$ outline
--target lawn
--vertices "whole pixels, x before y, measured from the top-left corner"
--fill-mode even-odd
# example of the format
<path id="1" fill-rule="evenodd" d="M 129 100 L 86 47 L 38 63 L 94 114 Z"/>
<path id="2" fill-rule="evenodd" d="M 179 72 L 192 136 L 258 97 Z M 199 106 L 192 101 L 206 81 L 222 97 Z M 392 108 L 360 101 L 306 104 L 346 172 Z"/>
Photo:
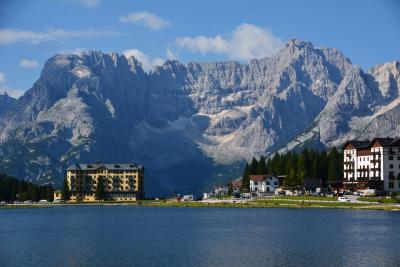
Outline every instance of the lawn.
<path id="1" fill-rule="evenodd" d="M 148 202 L 139 204 L 131 204 L 134 205 L 138 205 L 158 207 L 182 207 L 213 208 L 222 208 L 220 207 L 229 208 L 329 208 L 352 209 L 384 210 L 399 210 L 399 208 L 394 206 L 384 205 L 380 205 L 364 203 L 350 203 L 334 201 L 328 202 L 324 202 L 312 201 L 304 200 L 303 202 L 299 201 L 294 201 L 291 199 L 285 199 L 269 198 L 269 199 L 250 201 L 246 203 L 211 203 L 195 202 L 187 201 L 189 202 L 166 201 L 158 201 Z"/>
<path id="2" fill-rule="evenodd" d="M 356 199 L 360 201 L 370 202 L 385 203 L 391 204 L 392 203 L 399 203 L 400 201 L 396 199 L 389 198 L 389 199 L 384 198 L 370 197 L 360 197 Z"/>
<path id="3" fill-rule="evenodd" d="M 278 199 L 282 199 L 299 200 L 306 200 L 323 201 L 337 201 L 337 197 L 332 197 L 314 196 L 277 196 L 274 198 Z"/>

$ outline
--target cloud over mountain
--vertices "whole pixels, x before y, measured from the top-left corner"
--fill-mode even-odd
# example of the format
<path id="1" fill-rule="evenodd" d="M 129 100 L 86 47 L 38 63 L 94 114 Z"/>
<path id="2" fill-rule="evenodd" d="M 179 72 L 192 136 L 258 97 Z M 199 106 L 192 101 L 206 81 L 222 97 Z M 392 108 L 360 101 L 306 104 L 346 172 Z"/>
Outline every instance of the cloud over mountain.
<path id="1" fill-rule="evenodd" d="M 252 24 L 247 24 L 245 23 L 240 25 L 231 33 L 226 37 L 219 35 L 212 37 L 205 36 L 189 37 L 180 37 L 175 40 L 176 44 L 180 47 L 187 50 L 204 54 L 212 53 L 217 54 L 226 54 L 230 59 L 237 60 L 247 60 L 266 57 L 275 54 L 283 44 L 280 38 L 273 35 L 270 30 L 262 28 Z"/>
<path id="2" fill-rule="evenodd" d="M 124 23 L 130 23 L 144 26 L 153 30 L 158 30 L 171 26 L 170 22 L 152 13 L 146 11 L 142 11 L 144 12 L 131 13 L 126 16 L 124 16 L 120 17 L 120 21 Z"/>

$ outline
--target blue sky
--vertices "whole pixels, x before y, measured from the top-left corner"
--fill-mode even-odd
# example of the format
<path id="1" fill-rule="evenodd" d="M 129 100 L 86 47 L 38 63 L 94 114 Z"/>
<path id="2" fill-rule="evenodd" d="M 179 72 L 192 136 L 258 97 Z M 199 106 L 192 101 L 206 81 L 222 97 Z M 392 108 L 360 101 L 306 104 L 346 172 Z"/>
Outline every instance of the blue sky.
<path id="1" fill-rule="evenodd" d="M 2 0 L 0 6 L 0 91 L 7 91 L 12 95 L 17 96 L 29 89 L 39 77 L 41 69 L 48 58 L 58 53 L 76 53 L 83 50 L 100 50 L 106 52 L 124 53 L 128 56 L 133 55 L 142 60 L 147 71 L 169 58 L 177 59 L 185 63 L 192 60 L 200 61 L 233 60 L 245 61 L 253 57 L 272 56 L 289 38 L 294 37 L 312 42 L 316 46 L 338 47 L 353 63 L 366 69 L 376 64 L 400 59 L 400 2 L 394 0 L 334 1 L 256 1 L 210 0 L 194 1 L 171 0 L 157 1 L 145 0 L 117 1 L 95 0 L 44 0 L 40 1 Z"/>

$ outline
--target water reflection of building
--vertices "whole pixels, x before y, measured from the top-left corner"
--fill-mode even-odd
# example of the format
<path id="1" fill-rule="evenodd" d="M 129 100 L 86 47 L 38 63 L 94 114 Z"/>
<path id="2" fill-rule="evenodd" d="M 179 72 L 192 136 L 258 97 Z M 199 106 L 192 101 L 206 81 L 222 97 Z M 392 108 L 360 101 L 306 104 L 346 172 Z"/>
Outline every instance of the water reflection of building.
<path id="1" fill-rule="evenodd" d="M 143 166 L 135 164 L 74 164 L 67 169 L 66 176 L 71 194 L 71 201 L 95 201 L 95 192 L 100 179 L 102 179 L 104 189 L 104 193 L 107 200 L 122 201 L 134 201 L 144 197 L 144 170 Z"/>

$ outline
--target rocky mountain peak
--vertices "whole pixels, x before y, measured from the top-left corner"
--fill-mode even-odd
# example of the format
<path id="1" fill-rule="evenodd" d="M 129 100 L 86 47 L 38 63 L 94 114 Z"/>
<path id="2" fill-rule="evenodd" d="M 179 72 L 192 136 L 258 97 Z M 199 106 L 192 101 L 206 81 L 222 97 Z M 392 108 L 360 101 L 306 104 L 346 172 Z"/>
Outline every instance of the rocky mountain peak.
<path id="1" fill-rule="evenodd" d="M 98 160 L 105 162 L 137 162 L 146 165 L 146 178 L 148 189 L 169 192 L 169 190 L 196 191 L 216 177 L 226 180 L 234 175 L 235 166 L 254 156 L 273 153 L 281 148 L 286 151 L 306 146 L 329 147 L 333 145 L 339 145 L 349 137 L 367 137 L 374 132 L 395 133 L 400 127 L 399 91 L 400 85 L 399 61 L 375 66 L 366 72 L 354 65 L 337 49 L 315 47 L 309 42 L 291 38 L 277 54 L 269 58 L 255 59 L 247 63 L 233 62 L 192 62 L 185 64 L 171 60 L 145 74 L 137 58 L 96 51 L 87 51 L 77 54 L 59 54 L 49 59 L 46 63 L 40 77 L 30 90 L 17 100 L 8 99 L 13 112 L 0 112 L 0 160 L 6 164 L 0 166 L 0 171 L 13 169 L 15 176 L 23 177 L 43 183 L 50 181 L 61 182 L 63 171 L 68 165 L 75 162 L 94 162 Z M 0 109 L 5 101 L 0 95 Z"/>

